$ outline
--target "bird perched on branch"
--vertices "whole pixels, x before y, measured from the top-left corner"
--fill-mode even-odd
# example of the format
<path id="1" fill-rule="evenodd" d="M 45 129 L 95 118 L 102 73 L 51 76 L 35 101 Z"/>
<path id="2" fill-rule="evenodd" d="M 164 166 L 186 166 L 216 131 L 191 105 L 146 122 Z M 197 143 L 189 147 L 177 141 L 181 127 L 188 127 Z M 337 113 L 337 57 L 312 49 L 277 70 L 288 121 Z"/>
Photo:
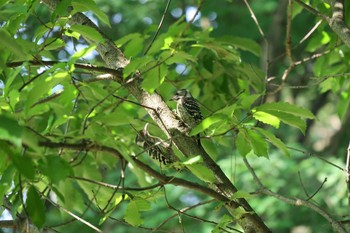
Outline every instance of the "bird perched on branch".
<path id="1" fill-rule="evenodd" d="M 171 100 L 177 101 L 176 112 L 177 115 L 183 123 L 190 129 L 192 129 L 198 124 L 202 121 L 203 117 L 201 113 L 200 108 L 196 99 L 192 97 L 191 93 L 187 90 L 185 89 L 181 89 L 176 92 L 176 93 L 172 98 Z"/>
<path id="2" fill-rule="evenodd" d="M 166 142 L 160 138 L 150 135 L 148 131 L 148 123 L 146 123 L 143 130 L 139 131 L 136 137 L 136 143 L 146 151 L 147 151 L 150 157 L 155 160 L 159 161 L 160 163 L 165 165 L 175 163 L 173 162 L 179 161 L 178 159 L 171 148 L 171 144 Z"/>

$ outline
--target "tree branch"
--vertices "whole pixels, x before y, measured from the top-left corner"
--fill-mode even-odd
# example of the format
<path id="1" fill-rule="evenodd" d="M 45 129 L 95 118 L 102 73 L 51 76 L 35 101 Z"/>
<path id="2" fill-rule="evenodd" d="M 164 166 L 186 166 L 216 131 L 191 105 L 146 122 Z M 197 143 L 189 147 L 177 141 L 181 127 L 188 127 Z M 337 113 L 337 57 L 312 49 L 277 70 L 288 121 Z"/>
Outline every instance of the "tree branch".
<path id="1" fill-rule="evenodd" d="M 304 206 L 316 212 L 322 216 L 331 224 L 334 229 L 335 230 L 340 233 L 346 233 L 346 231 L 341 224 L 337 221 L 328 213 L 327 212 L 311 202 L 307 201 L 297 198 L 289 198 L 273 192 L 266 188 L 258 177 L 246 158 L 243 159 L 243 160 L 246 166 L 252 175 L 254 180 L 258 185 L 260 189 L 260 191 L 259 192 L 266 195 L 271 196 L 284 202 L 291 205 L 300 206 Z"/>

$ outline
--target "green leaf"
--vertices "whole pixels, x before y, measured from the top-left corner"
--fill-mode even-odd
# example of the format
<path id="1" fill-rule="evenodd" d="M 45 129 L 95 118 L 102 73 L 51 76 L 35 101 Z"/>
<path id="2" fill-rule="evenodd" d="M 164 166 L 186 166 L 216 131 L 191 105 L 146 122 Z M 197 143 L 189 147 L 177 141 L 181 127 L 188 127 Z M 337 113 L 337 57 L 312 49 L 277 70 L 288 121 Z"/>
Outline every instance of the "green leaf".
<path id="1" fill-rule="evenodd" d="M 71 58 L 68 63 L 70 65 L 74 65 L 72 64 L 76 62 L 75 61 L 87 55 L 93 51 L 95 50 L 96 46 L 94 45 L 90 45 L 90 46 L 79 50 L 72 55 Z"/>
<path id="2" fill-rule="evenodd" d="M 149 203 L 148 202 L 144 200 L 139 199 L 137 200 L 131 200 L 128 205 L 126 210 L 124 218 L 126 222 L 127 222 L 133 226 L 137 226 L 141 225 L 144 221 L 141 218 L 140 211 L 144 211 L 149 209 L 150 207 Z"/>
<path id="3" fill-rule="evenodd" d="M 253 40 L 241 37 L 231 36 L 224 36 L 226 37 L 218 38 L 217 41 L 233 45 L 243 50 L 248 51 L 252 53 L 257 56 L 260 56 L 261 50 L 261 46 Z"/>
<path id="4" fill-rule="evenodd" d="M 26 51 L 22 48 L 21 44 L 17 43 L 19 42 L 11 36 L 10 33 L 2 28 L 0 28 L 0 36 L 1 40 L 0 47 L 1 48 L 5 50 L 10 50 L 16 57 L 20 59 L 23 58 L 23 60 L 26 56 L 26 54 L 22 51 Z"/>
<path id="5" fill-rule="evenodd" d="M 35 188 L 31 186 L 28 191 L 27 195 L 26 204 L 26 209 L 32 222 L 39 228 L 41 228 L 44 224 L 46 219 L 45 208 L 44 204 Z"/>
<path id="6" fill-rule="evenodd" d="M 60 63 L 59 63 L 55 65 L 49 70 L 56 70 L 53 74 L 49 76 L 49 72 L 44 73 L 41 77 L 35 80 L 32 84 L 33 84 L 33 88 L 29 91 L 28 96 L 23 96 L 23 98 L 26 98 L 25 102 L 26 110 L 29 111 L 33 106 L 36 103 L 41 99 L 48 96 L 52 92 L 52 88 L 54 87 L 65 79 L 71 78 L 70 77 L 70 73 L 65 70 L 58 69 L 64 64 Z"/>
<path id="7" fill-rule="evenodd" d="M 200 156 L 196 156 L 194 157 L 193 157 L 182 163 L 192 172 L 192 173 L 200 179 L 206 182 L 214 182 L 215 180 L 215 176 L 211 170 L 206 167 L 202 164 L 202 157 Z"/>
<path id="8" fill-rule="evenodd" d="M 122 47 L 124 45 L 128 42 L 132 40 L 136 39 L 142 36 L 140 33 L 131 33 L 129 34 L 128 34 L 125 36 L 121 38 L 116 41 L 115 40 L 115 44 L 119 47 Z"/>
<path id="9" fill-rule="evenodd" d="M 199 47 L 207 49 L 211 51 L 218 59 L 223 60 L 227 62 L 234 63 L 238 63 L 240 62 L 240 58 L 238 53 L 236 50 L 228 48 L 217 43 L 207 43 L 201 44 L 197 43 L 199 44 L 194 44 L 193 47 Z"/>
<path id="10" fill-rule="evenodd" d="M 236 141 L 235 141 L 237 149 L 241 156 L 246 156 L 252 149 L 250 142 L 246 136 L 246 133 L 241 130 L 240 130 L 238 134 L 237 135 Z"/>
<path id="11" fill-rule="evenodd" d="M 111 27 L 109 20 L 108 15 L 106 15 L 94 1 L 90 0 L 73 0 L 72 3 L 75 12 L 77 12 L 92 11 L 101 21 L 110 27 Z"/>
<path id="12" fill-rule="evenodd" d="M 149 63 L 155 60 L 153 59 L 155 58 L 148 56 L 144 56 L 142 57 L 136 58 L 132 60 L 131 61 L 124 69 L 123 72 L 123 77 L 125 78 L 127 77 L 134 72 L 135 72 L 141 68 L 142 68 L 148 64 Z"/>
<path id="13" fill-rule="evenodd" d="M 84 213 L 85 209 L 86 211 L 86 206 L 84 202 L 84 193 L 80 191 L 78 191 L 76 183 L 69 179 L 64 182 L 61 182 L 56 186 L 57 188 L 53 190 L 57 195 L 59 198 L 59 203 L 64 207 L 79 213 Z"/>
<path id="14" fill-rule="evenodd" d="M 287 113 L 275 111 L 269 111 L 269 113 L 277 117 L 284 123 L 290 125 L 299 129 L 300 129 L 301 132 L 304 133 L 306 129 L 306 122 L 299 117 Z"/>
<path id="15" fill-rule="evenodd" d="M 135 37 L 134 39 L 129 41 L 125 46 L 124 53 L 126 57 L 135 57 L 139 55 L 143 51 L 144 43 L 144 38 L 142 37 Z"/>
<path id="16" fill-rule="evenodd" d="M 11 90 L 14 91 L 15 91 L 13 87 L 12 89 L 11 86 L 13 82 L 19 73 L 21 72 L 22 68 L 22 67 L 15 69 L 11 69 L 8 74 L 7 77 L 5 84 L 4 91 L 4 96 L 7 97 L 8 97 L 9 94 Z M 25 64 L 24 62 L 23 67 Z"/>
<path id="17" fill-rule="evenodd" d="M 98 43 L 103 41 L 104 39 L 100 33 L 94 28 L 84 25 L 72 25 L 70 28 L 70 30 L 77 32 L 82 35 L 86 39 L 91 40 Z"/>
<path id="18" fill-rule="evenodd" d="M 183 162 L 184 165 L 191 165 L 195 164 L 199 162 L 202 162 L 202 157 L 198 155 L 199 156 L 195 156 Z"/>
<path id="19" fill-rule="evenodd" d="M 280 123 L 280 119 L 277 117 L 268 113 L 261 111 L 259 111 L 253 110 L 253 116 L 255 119 L 260 121 L 266 124 L 268 124 L 276 128 L 279 128 Z"/>
<path id="20" fill-rule="evenodd" d="M 45 156 L 45 158 L 39 162 L 39 167 L 43 173 L 45 175 L 50 179 L 52 183 L 57 184 L 59 183 L 59 181 L 63 180 L 68 176 L 73 174 L 73 172 L 71 166 L 64 160 L 60 157 L 56 156 Z M 54 168 L 56 169 L 51 169 Z"/>
<path id="21" fill-rule="evenodd" d="M 60 16 L 64 16 L 68 14 L 67 8 L 70 6 L 71 2 L 71 0 L 61 0 L 57 5 L 54 11 L 54 12 Z"/>
<path id="22" fill-rule="evenodd" d="M 8 117 L 10 116 L 0 115 L 0 139 L 2 139 L 8 141 L 12 143 L 18 147 L 20 147 L 22 143 L 22 135 L 23 129 L 18 123 L 15 119 Z"/>
<path id="23" fill-rule="evenodd" d="M 278 138 L 275 135 L 268 131 L 260 128 L 256 128 L 256 130 L 257 130 L 267 138 L 269 142 L 281 150 L 282 150 L 285 155 L 289 157 L 290 155 L 289 151 L 288 150 L 286 145 Z"/>
<path id="24" fill-rule="evenodd" d="M 227 116 L 223 114 L 215 114 L 211 116 L 206 118 L 200 123 L 192 129 L 189 135 L 192 136 L 197 135 L 197 134 L 202 132 L 207 129 L 211 126 L 220 122 L 225 121 L 226 123 L 227 119 Z"/>
<path id="25" fill-rule="evenodd" d="M 65 46 L 65 42 L 63 40 L 56 38 L 50 38 L 46 40 L 45 43 L 46 47 L 45 45 L 45 50 L 54 50 L 58 48 L 64 47 Z"/>
<path id="26" fill-rule="evenodd" d="M 32 161 L 32 159 L 27 156 L 23 156 L 16 154 L 11 154 L 10 156 L 12 160 L 13 163 L 19 172 L 27 178 L 31 180 L 33 180 L 35 177 L 35 170 L 34 165 Z"/>
<path id="27" fill-rule="evenodd" d="M 127 194 L 121 193 L 116 193 L 114 197 L 113 198 L 114 200 L 112 204 L 113 204 L 113 207 L 115 207 L 120 203 L 127 198 L 128 198 Z M 109 217 L 113 212 L 114 211 L 108 211 L 107 214 L 106 214 L 100 219 L 99 224 L 100 225 L 102 225 Z"/>
<path id="28" fill-rule="evenodd" d="M 277 102 L 273 103 L 268 103 L 261 105 L 257 107 L 256 108 L 257 111 L 263 111 L 269 113 L 272 111 L 275 112 L 281 112 L 290 114 L 295 116 L 312 119 L 314 118 L 314 115 L 307 109 L 285 102 Z"/>
<path id="29" fill-rule="evenodd" d="M 252 130 L 247 130 L 250 140 L 251 148 L 252 146 L 255 155 L 259 156 L 268 157 L 268 147 L 266 141 L 259 134 Z"/>
<path id="30" fill-rule="evenodd" d="M 0 170 L 1 174 L 0 183 L 0 196 L 3 197 L 4 197 L 6 193 L 10 192 L 12 188 L 15 171 L 15 169 L 13 165 L 11 164 L 12 165 L 8 165 L 5 170 Z M 0 204 L 2 205 L 3 199 L 2 197 L 0 200 Z M 8 158 L 5 156 L 0 156 L 3 158 Z M 3 163 L 3 165 L 7 165 L 4 163 Z M 3 145 L 0 144 L 2 147 Z M 0 161 L 0 162 L 4 162 L 3 161 Z M 0 152 L 2 152 L 1 149 Z"/>
<path id="31" fill-rule="evenodd" d="M 241 198 L 249 198 L 253 196 L 249 193 L 245 191 L 240 191 L 240 190 L 236 192 L 230 197 L 231 199 L 232 200 L 233 200 Z"/>
<path id="32" fill-rule="evenodd" d="M 216 178 L 215 177 L 214 173 L 208 168 L 205 166 L 201 164 L 192 164 L 190 165 L 186 165 L 186 166 L 195 176 L 204 181 L 210 183 L 214 182 Z"/>
<path id="33" fill-rule="evenodd" d="M 220 233 L 222 232 L 222 228 L 223 230 L 227 225 L 231 223 L 233 219 L 232 217 L 226 214 L 224 214 L 224 216 L 219 220 L 218 225 L 217 223 L 215 227 L 212 231 L 212 233 Z"/>
<path id="34" fill-rule="evenodd" d="M 164 51 L 161 55 L 162 59 L 166 59 L 165 62 L 166 64 L 170 65 L 176 63 L 181 63 L 185 64 L 189 61 L 196 63 L 197 62 L 195 58 L 191 55 L 182 51 L 179 51 L 175 53 L 173 53 L 169 51 Z"/>
<path id="35" fill-rule="evenodd" d="M 306 122 L 300 118 L 306 118 L 313 119 L 314 115 L 308 110 L 288 103 L 282 102 L 276 103 L 267 103 L 259 106 L 254 109 L 252 114 L 256 114 L 258 112 L 264 112 L 268 114 L 264 114 L 258 113 L 260 114 L 253 116 L 257 119 L 277 127 L 277 119 L 273 118 L 272 116 L 276 117 L 283 122 L 299 129 L 304 133 L 306 128 Z"/>
<path id="36" fill-rule="evenodd" d="M 337 112 L 340 118 L 340 119 L 344 119 L 344 117 L 345 117 L 350 105 L 350 95 L 349 91 L 344 91 L 340 93 L 339 102 L 337 105 Z"/>
<path id="37" fill-rule="evenodd" d="M 144 74 L 144 79 L 141 86 L 142 86 L 143 89 L 150 93 L 152 93 L 164 82 L 165 78 L 166 75 L 168 71 L 167 67 L 163 64 L 159 66 L 157 66 L 155 67 L 145 73 Z"/>

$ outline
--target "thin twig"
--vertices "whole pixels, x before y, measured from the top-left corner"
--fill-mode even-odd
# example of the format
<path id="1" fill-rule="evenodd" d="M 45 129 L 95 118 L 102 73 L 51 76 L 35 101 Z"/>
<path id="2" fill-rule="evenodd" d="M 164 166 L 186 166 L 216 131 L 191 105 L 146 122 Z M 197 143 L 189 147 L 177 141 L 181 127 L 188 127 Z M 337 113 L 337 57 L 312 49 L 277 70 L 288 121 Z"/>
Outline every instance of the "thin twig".
<path id="1" fill-rule="evenodd" d="M 344 171 L 344 170 L 341 166 L 334 164 L 336 163 L 331 162 L 324 158 L 316 154 L 309 152 L 296 148 L 288 146 L 287 147 L 287 148 L 304 154 L 305 155 L 315 157 L 329 164 L 334 167 L 340 169 L 338 170 Z"/>
<path id="2" fill-rule="evenodd" d="M 81 218 L 70 211 L 63 207 L 58 204 L 54 203 L 51 199 L 44 196 L 46 200 L 52 204 L 52 205 L 61 210 L 65 212 L 72 217 L 77 220 L 81 222 L 87 226 L 91 228 L 97 232 L 102 233 L 103 233 L 103 231 L 99 229 L 87 221 Z"/>
<path id="3" fill-rule="evenodd" d="M 116 185 L 114 185 L 107 183 L 99 181 L 97 181 L 89 179 L 83 177 L 69 176 L 69 178 L 76 180 L 78 180 L 94 184 L 107 188 L 115 190 L 120 189 L 131 191 L 143 191 L 153 189 L 158 187 L 162 185 L 159 183 L 149 186 L 140 188 L 136 187 L 130 188 L 132 187 L 124 187 Z"/>
<path id="4" fill-rule="evenodd" d="M 322 188 L 323 186 L 327 181 L 327 176 L 315 192 L 307 199 L 305 200 L 308 201 L 314 197 Z"/>
<path id="5" fill-rule="evenodd" d="M 328 17 L 318 11 L 309 5 L 308 5 L 302 1 L 300 0 L 293 0 L 296 2 L 300 5 L 305 9 L 311 13 L 323 19 L 323 20 L 327 20 L 328 18 Z"/>
<path id="6" fill-rule="evenodd" d="M 323 21 L 322 19 L 320 20 L 319 20 L 309 32 L 299 41 L 298 45 L 302 44 L 304 41 L 308 39 L 311 35 L 318 27 Z"/>
<path id="7" fill-rule="evenodd" d="M 87 128 L 87 121 L 89 117 L 96 108 L 97 107 L 110 97 L 114 95 L 115 92 L 123 87 L 122 85 L 116 88 L 105 96 L 105 97 L 100 100 L 91 108 L 90 109 L 88 113 L 85 117 L 83 123 L 82 134 L 84 134 Z"/>
<path id="8" fill-rule="evenodd" d="M 346 175 L 346 180 L 348 192 L 348 203 L 350 206 L 350 141 L 347 149 L 347 150 L 346 169 L 345 167 Z"/>
<path id="9" fill-rule="evenodd" d="M 218 225 L 218 223 L 214 221 L 212 221 L 202 218 L 196 217 L 198 216 L 191 215 L 185 212 L 189 210 L 205 204 L 215 201 L 215 199 L 213 200 L 214 199 L 205 202 L 199 203 L 195 205 L 188 207 L 184 208 L 180 210 L 174 207 L 170 204 L 165 191 L 164 190 L 164 195 L 167 205 L 170 209 L 172 209 L 177 212 L 177 213 L 170 217 L 181 216 L 179 215 L 184 215 L 190 218 L 200 221 L 212 224 L 213 225 Z M 243 233 L 243 232 L 233 228 L 229 227 L 227 227 L 227 228 L 236 232 L 238 232 Z M 221 227 L 218 228 L 222 231 L 220 232 L 231 232 Z M 155 230 L 159 228 L 158 226 Z M 164 225 L 163 223 L 160 225 Z"/>
<path id="10" fill-rule="evenodd" d="M 311 202 L 307 201 L 297 198 L 290 198 L 271 191 L 264 186 L 259 178 L 256 174 L 254 170 L 251 166 L 246 158 L 243 159 L 243 160 L 250 173 L 252 174 L 254 180 L 258 185 L 260 189 L 260 193 L 273 197 L 288 204 L 296 206 L 304 206 L 310 209 L 311 209 L 322 216 L 332 225 L 333 229 L 340 233 L 347 233 L 346 231 L 340 223 L 336 220 L 327 212 Z"/>
<path id="11" fill-rule="evenodd" d="M 152 46 L 155 40 L 158 35 L 161 28 L 163 24 L 164 18 L 165 20 L 165 15 L 166 15 L 171 2 L 171 0 L 168 0 L 167 4 L 163 13 L 162 17 L 155 34 L 154 35 L 151 42 L 147 48 L 144 53 L 144 55 L 146 55 Z"/>
<path id="12" fill-rule="evenodd" d="M 258 29 L 260 34 L 264 40 L 266 39 L 265 35 L 255 15 L 255 14 L 249 4 L 247 0 L 244 0 L 245 3 L 250 13 L 252 18 L 256 25 Z"/>

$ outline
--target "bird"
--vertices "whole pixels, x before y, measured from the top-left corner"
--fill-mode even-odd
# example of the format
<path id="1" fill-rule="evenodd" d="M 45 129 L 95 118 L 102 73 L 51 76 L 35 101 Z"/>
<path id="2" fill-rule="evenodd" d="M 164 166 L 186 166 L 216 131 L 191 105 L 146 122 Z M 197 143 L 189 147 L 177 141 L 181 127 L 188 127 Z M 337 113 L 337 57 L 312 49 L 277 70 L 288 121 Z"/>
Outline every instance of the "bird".
<path id="1" fill-rule="evenodd" d="M 179 89 L 181 90 L 177 90 L 176 94 L 173 96 L 171 100 L 173 100 L 177 102 L 176 109 L 176 114 L 185 125 L 190 129 L 192 129 L 197 125 L 203 120 L 203 117 L 200 108 L 196 99 L 192 97 L 191 93 L 188 90 L 184 89 Z"/>
<path id="2" fill-rule="evenodd" d="M 160 162 L 160 164 L 167 165 L 172 164 L 175 162 L 179 161 L 179 160 L 171 148 L 171 143 L 166 142 L 160 138 L 151 135 L 148 131 L 148 123 L 146 123 L 143 129 L 139 131 L 136 137 L 136 144 L 141 147 L 146 151 L 147 151 L 150 157 L 155 160 Z"/>

